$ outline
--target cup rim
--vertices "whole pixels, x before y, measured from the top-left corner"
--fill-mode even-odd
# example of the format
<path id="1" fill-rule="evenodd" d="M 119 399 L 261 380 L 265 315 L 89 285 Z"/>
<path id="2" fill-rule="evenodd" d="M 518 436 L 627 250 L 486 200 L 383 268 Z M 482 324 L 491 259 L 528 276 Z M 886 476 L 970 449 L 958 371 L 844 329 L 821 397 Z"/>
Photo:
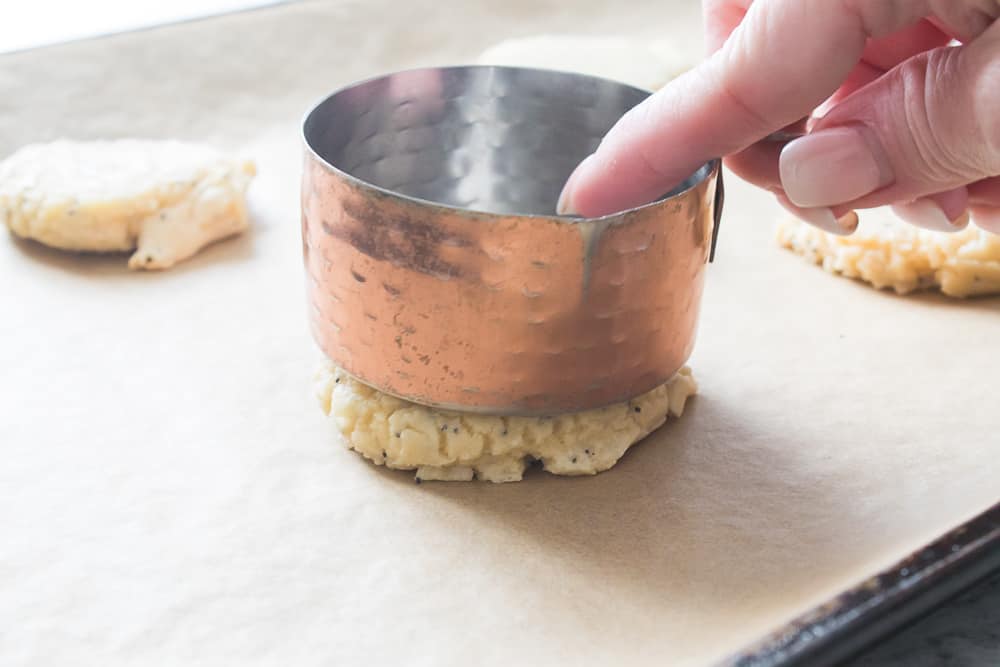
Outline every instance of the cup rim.
<path id="1" fill-rule="evenodd" d="M 376 192 L 381 196 L 403 201 L 416 205 L 450 212 L 475 219 L 513 218 L 571 224 L 583 221 L 606 221 L 666 204 L 684 196 L 710 179 L 721 170 L 721 160 L 717 158 L 710 159 L 696 169 L 687 179 L 703 173 L 685 188 L 662 196 L 648 203 L 602 216 L 592 218 L 573 215 L 558 215 L 527 213 L 497 213 L 462 207 L 409 195 L 371 183 L 337 167 L 323 157 L 313 145 L 308 135 L 307 127 L 314 114 L 323 106 L 338 95 L 368 84 L 402 74 L 473 70 L 503 70 L 515 72 L 538 72 L 604 82 L 645 95 L 644 99 L 652 95 L 651 91 L 608 78 L 567 71 L 543 68 L 502 66 L 498 65 L 462 65 L 456 66 L 422 67 L 408 68 L 365 78 L 338 88 L 324 96 L 310 106 L 303 116 L 300 125 L 300 140 L 308 157 L 336 176 L 349 182 L 356 187 Z"/>

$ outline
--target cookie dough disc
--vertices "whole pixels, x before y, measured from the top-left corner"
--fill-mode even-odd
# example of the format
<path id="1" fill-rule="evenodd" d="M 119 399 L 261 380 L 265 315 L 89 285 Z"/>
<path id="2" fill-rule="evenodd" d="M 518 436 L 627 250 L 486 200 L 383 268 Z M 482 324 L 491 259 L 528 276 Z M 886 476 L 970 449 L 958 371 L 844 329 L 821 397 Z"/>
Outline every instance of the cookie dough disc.
<path id="1" fill-rule="evenodd" d="M 633 38 L 572 35 L 539 35 L 500 42 L 484 51 L 478 60 L 480 64 L 539 68 L 574 72 L 611 79 L 641 88 L 655 90 L 695 64 L 693 58 L 672 48 L 665 42 L 645 42 Z"/>
<path id="2" fill-rule="evenodd" d="M 1000 236 L 980 229 L 971 224 L 961 232 L 947 233 L 919 229 L 900 220 L 887 208 L 861 211 L 858 230 L 851 236 L 832 235 L 795 219 L 787 219 L 778 224 L 777 239 L 779 244 L 822 266 L 828 272 L 864 281 L 879 289 L 890 288 L 901 294 L 924 289 L 938 289 L 946 295 L 959 298 L 1000 293 Z"/>
<path id="3" fill-rule="evenodd" d="M 347 446 L 378 465 L 416 471 L 417 480 L 470 480 L 474 477 L 494 482 L 520 481 L 529 459 L 539 459 L 546 470 L 558 475 L 592 475 L 612 467 L 630 447 L 661 426 L 669 416 L 681 417 L 687 399 L 698 390 L 690 369 L 685 368 L 665 384 L 629 402 L 595 410 L 546 418 L 483 416 L 442 411 L 410 403 L 385 394 L 352 379 L 333 365 L 326 365 L 317 373 L 317 393 L 323 410 L 331 418 Z"/>
<path id="4" fill-rule="evenodd" d="M 132 269 L 164 269 L 192 255 L 211 242 L 240 233 L 249 226 L 244 192 L 256 171 L 252 162 L 230 159 L 208 146 L 177 141 L 125 140 L 82 142 L 64 140 L 26 146 L 0 163 L 0 220 L 17 236 L 32 239 L 53 247 L 76 251 L 108 252 L 136 250 L 128 263 Z"/>

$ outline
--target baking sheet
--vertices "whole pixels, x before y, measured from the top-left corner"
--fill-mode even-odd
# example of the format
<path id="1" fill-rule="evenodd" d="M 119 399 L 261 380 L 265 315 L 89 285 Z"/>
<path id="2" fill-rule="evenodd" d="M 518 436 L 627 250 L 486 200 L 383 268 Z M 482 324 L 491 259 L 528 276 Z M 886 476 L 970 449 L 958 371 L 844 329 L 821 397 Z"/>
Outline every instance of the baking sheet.
<path id="1" fill-rule="evenodd" d="M 338 85 L 400 67 L 470 61 L 486 44 L 505 37 L 550 31 L 676 35 L 679 48 L 697 49 L 698 3 L 659 1 L 622 6 L 600 2 L 376 2 L 303 3 L 0 58 L 0 152 L 53 137 L 166 136 L 211 140 L 254 155 L 261 171 L 252 191 L 254 231 L 163 274 L 128 274 L 123 257 L 75 257 L 9 239 L 0 244 L 0 527 L 0 662 L 7 664 L 507 664 L 705 664 L 722 658 L 988 507 L 1000 496 L 1000 419 L 990 385 L 1000 374 L 1000 299 L 955 303 L 930 295 L 902 299 L 828 276 L 773 246 L 770 227 L 779 210 L 768 198 L 731 178 L 718 256 L 709 272 L 694 368 L 703 390 L 684 415 L 628 454 L 618 467 L 595 478 L 561 479 L 538 473 L 515 485 L 413 483 L 411 475 L 376 469 L 340 448 L 309 393 L 316 353 L 307 333 L 298 223 L 299 121 L 308 104 Z"/>
<path id="2" fill-rule="evenodd" d="M 787 623 L 725 662 L 734 667 L 830 667 L 842 664 L 881 639 L 966 590 L 982 584 L 989 590 L 988 577 L 1000 571 L 1000 502 L 883 570 Z M 933 644 L 933 637 L 925 637 L 927 646 Z M 891 647 L 896 640 L 890 640 L 883 649 Z M 912 627 L 903 634 L 914 635 Z M 897 655 L 893 662 L 903 664 Z"/>

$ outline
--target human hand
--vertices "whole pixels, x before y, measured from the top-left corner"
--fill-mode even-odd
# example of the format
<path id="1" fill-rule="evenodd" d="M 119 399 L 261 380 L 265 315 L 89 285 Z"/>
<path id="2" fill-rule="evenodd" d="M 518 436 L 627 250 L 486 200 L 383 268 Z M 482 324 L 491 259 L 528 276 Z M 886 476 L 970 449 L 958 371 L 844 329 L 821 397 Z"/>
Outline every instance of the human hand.
<path id="1" fill-rule="evenodd" d="M 967 223 L 969 210 L 979 226 L 1000 233 L 1000 20 L 999 0 L 704 0 L 706 35 L 711 57 L 627 113 L 569 179 L 559 203 L 560 212 L 594 217 L 624 210 L 656 199 L 713 157 L 727 156 L 726 165 L 739 176 L 774 193 L 785 207 L 801 218 L 833 233 L 851 233 L 858 223 L 854 210 L 892 204 L 899 217 L 922 227 L 955 232 Z M 810 133 L 785 144 L 774 141 L 774 133 L 795 126 Z M 961 46 L 947 46 L 954 37 Z"/>

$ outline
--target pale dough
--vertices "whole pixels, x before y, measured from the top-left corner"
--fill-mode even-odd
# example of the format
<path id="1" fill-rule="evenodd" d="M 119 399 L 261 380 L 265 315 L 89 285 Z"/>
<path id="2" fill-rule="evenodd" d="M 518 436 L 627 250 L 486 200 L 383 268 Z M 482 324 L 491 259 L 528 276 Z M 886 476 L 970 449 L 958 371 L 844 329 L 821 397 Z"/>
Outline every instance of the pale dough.
<path id="1" fill-rule="evenodd" d="M 538 35 L 507 40 L 488 48 L 479 58 L 479 64 L 540 68 L 574 72 L 616 80 L 640 88 L 652 90 L 659 88 L 694 65 L 696 61 L 688 54 L 680 51 L 664 41 L 644 41 L 633 38 L 606 36 L 562 35 Z"/>
<path id="2" fill-rule="evenodd" d="M 687 400 L 698 389 L 690 370 L 685 367 L 667 383 L 627 403 L 590 411 L 545 418 L 483 416 L 435 410 L 392 397 L 353 379 L 328 362 L 317 372 L 317 393 L 322 409 L 334 422 L 346 445 L 376 464 L 399 469 L 416 470 L 416 479 L 466 481 L 476 478 L 494 482 L 520 481 L 529 459 L 539 460 L 546 471 L 561 475 L 592 475 L 614 466 L 628 448 L 661 426 L 669 416 L 681 417 Z"/>
<path id="3" fill-rule="evenodd" d="M 960 298 L 972 296 L 1000 293 L 1000 236 L 980 229 L 971 224 L 961 232 L 949 233 L 924 230 L 901 221 L 887 208 L 861 211 L 858 230 L 850 236 L 832 235 L 793 218 L 782 221 L 777 228 L 777 240 L 779 244 L 822 266 L 828 272 L 862 280 L 879 289 L 890 288 L 901 294 L 924 289 L 938 289 L 946 295 Z"/>
<path id="4" fill-rule="evenodd" d="M 127 139 L 84 142 L 65 140 L 25 146 L 0 163 L 0 220 L 17 236 L 33 239 L 49 246 L 73 251 L 116 252 L 135 250 L 127 265 L 134 269 L 165 269 L 192 255 L 209 243 L 244 231 L 249 227 L 245 192 L 256 170 L 252 162 L 232 159 L 208 146 L 186 142 Z"/>

